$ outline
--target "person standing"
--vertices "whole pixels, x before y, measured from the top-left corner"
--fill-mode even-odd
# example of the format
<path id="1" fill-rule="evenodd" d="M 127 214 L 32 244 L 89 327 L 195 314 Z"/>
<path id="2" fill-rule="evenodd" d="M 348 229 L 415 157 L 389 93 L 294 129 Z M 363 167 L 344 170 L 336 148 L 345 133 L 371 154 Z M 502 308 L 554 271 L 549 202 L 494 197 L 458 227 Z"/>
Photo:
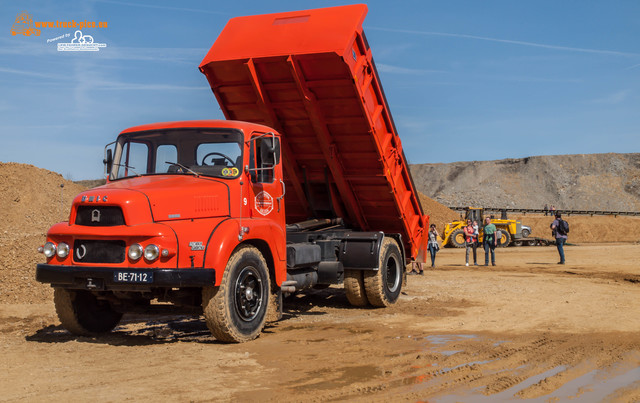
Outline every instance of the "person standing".
<path id="1" fill-rule="evenodd" d="M 555 213 L 555 219 L 550 226 L 552 231 L 552 236 L 555 237 L 557 249 L 560 257 L 558 264 L 565 264 L 564 244 L 565 244 L 568 238 L 568 224 L 563 220 L 560 212 Z"/>
<path id="2" fill-rule="evenodd" d="M 429 236 L 428 241 L 428 250 L 430 254 L 431 262 L 431 267 L 435 267 L 435 262 L 436 254 L 439 249 L 438 241 L 437 239 L 439 235 L 436 229 L 436 225 L 431 223 L 430 228 L 428 235 Z M 422 272 L 419 273 L 422 274 Z"/>
<path id="3" fill-rule="evenodd" d="M 488 266 L 489 262 L 489 253 L 491 256 L 491 262 L 494 267 L 496 265 L 495 260 L 495 249 L 497 245 L 497 229 L 495 225 L 491 223 L 491 219 L 487 217 L 485 220 L 485 225 L 483 228 L 483 243 L 485 254 L 485 266 Z"/>
<path id="4" fill-rule="evenodd" d="M 477 237 L 475 234 L 474 228 L 470 219 L 467 219 L 467 226 L 465 226 L 463 230 L 464 231 L 466 254 L 466 266 L 469 266 L 469 258 L 470 250 L 473 249 L 473 255 L 474 265 L 478 266 L 477 265 Z"/>
<path id="5" fill-rule="evenodd" d="M 549 207 L 546 203 L 543 208 L 544 214 L 544 216 L 547 216 L 549 212 Z"/>

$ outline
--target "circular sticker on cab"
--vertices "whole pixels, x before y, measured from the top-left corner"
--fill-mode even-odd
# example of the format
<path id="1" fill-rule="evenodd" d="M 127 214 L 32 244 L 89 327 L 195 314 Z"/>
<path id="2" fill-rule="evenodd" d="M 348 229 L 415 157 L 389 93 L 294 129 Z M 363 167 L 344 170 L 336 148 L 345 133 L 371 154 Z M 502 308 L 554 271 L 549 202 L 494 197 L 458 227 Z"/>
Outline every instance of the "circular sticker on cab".
<path id="1" fill-rule="evenodd" d="M 222 176 L 231 176 L 231 169 L 229 168 L 223 168 L 221 174 L 222 172 Z"/>
<path id="2" fill-rule="evenodd" d="M 231 171 L 231 175 L 229 176 L 237 176 L 239 173 L 239 169 L 235 167 L 233 167 L 229 170 Z"/>

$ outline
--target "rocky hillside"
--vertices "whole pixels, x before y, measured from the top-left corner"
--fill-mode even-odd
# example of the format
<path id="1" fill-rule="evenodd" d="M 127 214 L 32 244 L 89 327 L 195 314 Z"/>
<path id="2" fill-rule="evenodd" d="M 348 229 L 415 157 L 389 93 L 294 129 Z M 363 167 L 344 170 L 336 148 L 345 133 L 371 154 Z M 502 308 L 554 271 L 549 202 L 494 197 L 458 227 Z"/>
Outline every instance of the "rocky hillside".
<path id="1" fill-rule="evenodd" d="M 427 196 L 447 206 L 464 206 L 469 205 L 490 207 L 541 208 L 546 204 L 555 206 L 559 209 L 582 209 L 632 211 L 640 211 L 640 153 L 618 154 L 605 154 L 538 156 L 516 159 L 412 165 L 411 169 L 417 189 Z"/>

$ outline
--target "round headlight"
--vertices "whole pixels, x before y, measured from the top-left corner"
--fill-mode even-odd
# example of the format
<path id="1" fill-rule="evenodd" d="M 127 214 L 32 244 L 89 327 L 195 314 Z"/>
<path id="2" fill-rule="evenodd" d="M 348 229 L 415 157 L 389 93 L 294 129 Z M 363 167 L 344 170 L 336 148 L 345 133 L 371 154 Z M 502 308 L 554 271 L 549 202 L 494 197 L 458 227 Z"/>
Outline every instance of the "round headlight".
<path id="1" fill-rule="evenodd" d="M 139 244 L 134 244 L 130 246 L 128 253 L 129 258 L 134 261 L 139 259 L 141 258 L 143 253 L 143 249 L 141 245 Z"/>
<path id="2" fill-rule="evenodd" d="M 63 242 L 61 242 L 60 244 L 59 242 L 57 249 L 57 253 L 58 257 L 63 258 L 67 257 L 69 253 L 70 249 L 69 245 Z"/>
<path id="3" fill-rule="evenodd" d="M 160 251 L 158 247 L 159 246 L 157 246 L 153 244 L 149 244 L 144 250 L 144 256 L 146 260 L 151 261 L 156 260 L 159 256 Z"/>
<path id="4" fill-rule="evenodd" d="M 43 247 L 43 254 L 48 258 L 49 258 L 53 257 L 56 253 L 56 246 L 54 243 L 50 242 L 46 242 L 44 246 Z"/>

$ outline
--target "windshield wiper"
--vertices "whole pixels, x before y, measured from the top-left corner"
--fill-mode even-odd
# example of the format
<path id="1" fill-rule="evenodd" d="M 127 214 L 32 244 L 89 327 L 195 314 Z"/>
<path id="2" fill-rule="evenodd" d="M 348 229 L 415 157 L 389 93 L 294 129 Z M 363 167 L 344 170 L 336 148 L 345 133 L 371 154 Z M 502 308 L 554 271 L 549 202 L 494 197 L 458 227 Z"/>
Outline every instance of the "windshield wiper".
<path id="1" fill-rule="evenodd" d="M 127 169 L 132 171 L 136 176 L 142 176 L 142 175 L 138 173 L 134 170 L 135 168 L 136 167 L 132 167 L 125 164 L 114 164 L 116 163 L 112 164 L 119 167 L 123 167 Z"/>
<path id="2" fill-rule="evenodd" d="M 173 165 L 177 166 L 185 170 L 190 173 L 191 173 L 197 177 L 199 177 L 199 174 L 188 167 L 182 164 L 175 162 L 173 162 L 165 161 L 166 164 Z"/>

